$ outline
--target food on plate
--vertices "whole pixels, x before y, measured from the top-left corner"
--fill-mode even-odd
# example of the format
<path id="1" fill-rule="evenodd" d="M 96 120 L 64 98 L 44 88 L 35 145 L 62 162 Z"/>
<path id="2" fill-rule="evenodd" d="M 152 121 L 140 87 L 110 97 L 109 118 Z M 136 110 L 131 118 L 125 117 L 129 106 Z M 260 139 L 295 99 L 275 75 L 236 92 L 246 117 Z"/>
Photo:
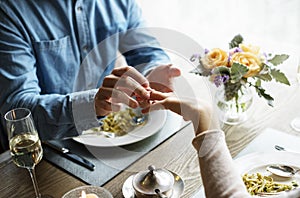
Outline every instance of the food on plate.
<path id="1" fill-rule="evenodd" d="M 248 174 L 247 173 L 242 176 L 243 180 L 248 192 L 252 195 L 256 195 L 260 193 L 276 193 L 284 191 L 291 190 L 299 186 L 297 182 L 294 181 L 289 184 L 285 184 L 274 182 L 272 177 L 268 176 L 265 176 L 260 173 Z"/>
<path id="2" fill-rule="evenodd" d="M 125 108 L 127 109 L 117 112 L 113 112 L 106 116 L 102 121 L 102 123 L 101 130 L 107 132 L 115 133 L 115 135 L 120 136 L 127 134 L 130 131 L 137 127 L 137 122 L 136 124 L 135 120 L 138 116 L 136 112 L 134 112 L 134 110 L 130 108 Z M 146 120 L 145 120 L 143 124 L 145 124 Z M 139 126 L 141 125 L 139 124 L 138 124 Z"/>

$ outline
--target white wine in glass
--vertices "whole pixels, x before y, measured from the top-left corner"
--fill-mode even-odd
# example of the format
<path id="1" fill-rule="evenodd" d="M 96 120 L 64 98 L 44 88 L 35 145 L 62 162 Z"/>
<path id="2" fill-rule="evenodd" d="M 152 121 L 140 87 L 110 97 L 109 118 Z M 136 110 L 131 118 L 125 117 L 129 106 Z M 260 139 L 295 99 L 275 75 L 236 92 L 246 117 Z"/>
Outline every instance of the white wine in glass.
<path id="1" fill-rule="evenodd" d="M 41 198 L 41 195 L 39 191 L 36 178 L 34 169 L 37 164 L 41 161 L 43 154 L 41 143 L 36 129 L 34 124 L 30 110 L 25 108 L 18 108 L 10 111 L 5 114 L 5 118 L 6 122 L 9 141 L 9 145 L 12 158 L 14 163 L 19 167 L 26 168 L 29 172 L 34 186 L 35 194 L 37 198 Z"/>

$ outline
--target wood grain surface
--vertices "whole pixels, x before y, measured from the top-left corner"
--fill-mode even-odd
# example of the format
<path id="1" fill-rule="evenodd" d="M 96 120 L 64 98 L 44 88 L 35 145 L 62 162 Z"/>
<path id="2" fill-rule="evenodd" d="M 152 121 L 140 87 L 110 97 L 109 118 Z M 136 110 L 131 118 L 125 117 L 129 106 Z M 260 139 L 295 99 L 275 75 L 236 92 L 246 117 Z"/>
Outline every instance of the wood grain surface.
<path id="1" fill-rule="evenodd" d="M 225 133 L 228 147 L 233 157 L 237 155 L 251 141 L 266 128 L 270 127 L 299 137 L 300 133 L 295 131 L 290 127 L 290 123 L 293 118 L 300 115 L 300 86 L 296 79 L 296 70 L 300 53 L 300 0 L 260 0 L 246 1 L 230 0 L 226 1 L 218 0 L 207 1 L 203 0 L 171 0 L 162 1 L 158 0 L 144 0 L 139 2 L 150 25 L 154 27 L 163 27 L 178 31 L 193 39 L 204 47 L 227 47 L 229 41 L 235 34 L 240 33 L 249 41 L 253 42 L 265 49 L 288 53 L 292 55 L 289 60 L 281 67 L 291 81 L 292 86 L 285 86 L 275 83 L 268 85 L 266 89 L 275 99 L 274 107 L 269 107 L 264 100 L 255 95 L 254 104 L 250 110 L 250 116 L 246 123 L 234 126 L 225 125 L 222 127 Z M 117 198 L 123 197 L 121 189 L 124 182 L 129 176 L 141 170 L 145 170 L 150 165 L 166 168 L 178 174 L 184 180 L 185 188 L 182 198 L 190 198 L 202 185 L 196 152 L 190 143 L 194 135 L 192 126 L 190 124 L 122 172 L 103 186 Z M 9 152 L 5 152 L 0 155 L 0 198 L 29 198 L 34 197 L 34 190 L 27 170 L 15 166 L 10 159 Z M 60 198 L 64 193 L 78 186 L 86 185 L 85 183 L 44 160 L 36 168 L 37 178 L 42 194 L 49 194 L 56 198 Z M 190 74 L 189 71 L 195 66 L 188 61 L 189 58 L 175 52 L 168 51 L 175 66 L 180 66 L 184 75 L 175 81 L 175 89 L 179 96 L 189 96 L 201 99 L 212 100 L 213 92 L 206 79 Z M 181 44 L 182 48 L 187 47 Z"/>

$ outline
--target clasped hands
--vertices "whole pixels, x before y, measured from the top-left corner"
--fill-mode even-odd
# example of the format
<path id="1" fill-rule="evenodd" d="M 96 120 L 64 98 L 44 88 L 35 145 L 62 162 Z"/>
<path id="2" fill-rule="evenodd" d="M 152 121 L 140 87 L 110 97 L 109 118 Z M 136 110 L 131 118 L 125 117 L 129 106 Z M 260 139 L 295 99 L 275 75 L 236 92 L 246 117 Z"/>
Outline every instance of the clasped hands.
<path id="1" fill-rule="evenodd" d="M 157 98 L 151 98 L 151 92 L 155 90 L 155 91 L 167 93 L 173 91 L 172 83 L 172 79 L 181 75 L 180 69 L 173 67 L 170 65 L 161 65 L 152 70 L 146 77 L 144 76 L 138 71 L 133 67 L 127 66 L 115 68 L 112 73 L 104 78 L 102 86 L 98 90 L 95 96 L 95 101 L 94 99 L 96 115 L 99 116 L 104 116 L 114 111 L 115 112 L 120 110 L 122 104 L 128 105 L 129 107 L 134 108 L 140 107 L 144 109 L 144 112 L 149 111 L 150 100 L 154 100 Z"/>
<path id="2" fill-rule="evenodd" d="M 173 92 L 172 82 L 172 78 L 180 76 L 180 70 L 169 65 L 162 65 L 164 66 L 159 66 L 152 70 L 149 75 L 145 77 L 132 67 L 122 67 L 114 69 L 111 75 L 105 77 L 102 87 L 100 87 L 95 97 L 95 108 L 97 116 L 104 116 L 113 111 L 119 111 L 122 103 L 127 105 L 132 108 L 142 107 L 142 113 L 148 113 L 146 112 L 162 109 L 168 109 L 182 116 L 185 121 L 191 120 L 193 124 L 196 135 L 210 129 L 219 129 L 220 127 L 217 116 L 213 111 L 213 107 L 209 102 L 193 98 L 183 98 L 179 99 Z"/>

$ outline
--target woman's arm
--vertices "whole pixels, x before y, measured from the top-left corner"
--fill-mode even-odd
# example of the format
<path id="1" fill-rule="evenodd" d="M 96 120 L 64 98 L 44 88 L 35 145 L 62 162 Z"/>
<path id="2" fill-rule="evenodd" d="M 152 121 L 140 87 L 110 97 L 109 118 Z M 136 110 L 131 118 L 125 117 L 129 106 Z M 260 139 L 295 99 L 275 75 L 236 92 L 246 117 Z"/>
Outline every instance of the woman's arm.
<path id="1" fill-rule="evenodd" d="M 220 198 L 227 197 L 238 197 L 242 198 L 251 196 L 247 192 L 242 180 L 242 178 L 236 170 L 236 169 L 230 154 L 225 141 L 225 136 L 222 130 L 209 130 L 199 134 L 199 135 L 194 138 L 193 144 L 198 153 L 201 175 L 205 190 L 206 198 L 212 198 L 216 197 Z"/>
<path id="2" fill-rule="evenodd" d="M 161 93 L 156 91 L 152 91 L 150 98 L 153 101 L 149 108 L 145 109 L 145 112 L 150 110 L 150 111 L 158 109 L 168 109 L 183 116 L 184 120 L 192 120 L 194 127 L 196 136 L 193 141 L 193 144 L 198 154 L 201 174 L 205 190 L 206 197 L 218 198 L 229 197 L 250 197 L 246 190 L 241 177 L 235 168 L 229 151 L 226 144 L 224 133 L 219 128 L 218 120 L 211 105 L 203 101 L 199 101 L 188 99 L 179 99 L 171 93 Z"/>

